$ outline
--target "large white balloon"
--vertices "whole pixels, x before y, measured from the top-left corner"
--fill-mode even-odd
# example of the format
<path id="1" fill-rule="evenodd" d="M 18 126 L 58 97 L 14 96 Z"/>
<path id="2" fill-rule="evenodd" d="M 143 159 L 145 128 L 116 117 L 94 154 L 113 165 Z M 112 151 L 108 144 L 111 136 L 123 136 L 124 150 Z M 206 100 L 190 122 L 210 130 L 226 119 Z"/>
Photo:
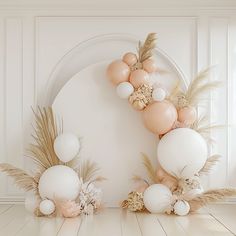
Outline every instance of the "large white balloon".
<path id="1" fill-rule="evenodd" d="M 72 160 L 78 153 L 80 148 L 80 144 L 78 139 L 76 135 L 69 133 L 63 133 L 56 138 L 54 142 L 54 148 L 55 152 L 59 159 L 63 162 L 68 162 Z"/>
<path id="2" fill-rule="evenodd" d="M 64 200 L 73 200 L 77 197 L 80 190 L 81 184 L 81 183 L 77 174 L 74 170 L 69 167 L 62 165 L 57 165 L 47 169 L 42 175 L 40 178 L 38 187 L 39 189 L 39 193 L 42 199 L 47 198 L 52 200 L 56 198 L 58 198 Z"/>
<path id="3" fill-rule="evenodd" d="M 25 198 L 25 202 L 24 202 L 26 210 L 32 213 L 34 213 L 35 210 L 38 206 L 39 208 L 40 199 L 32 192 L 27 192 Z"/>
<path id="4" fill-rule="evenodd" d="M 117 95 L 121 98 L 125 99 L 129 98 L 130 95 L 134 92 L 134 88 L 132 84 L 128 82 L 123 82 L 119 84 L 116 89 L 117 93 Z"/>
<path id="5" fill-rule="evenodd" d="M 163 136 L 158 145 L 157 150 L 157 155 L 162 168 L 170 174 L 175 175 L 179 177 L 190 178 L 200 170 L 204 165 L 206 161 L 207 157 L 207 146 L 206 142 L 201 135 L 192 129 L 186 128 L 180 128 L 173 130 Z"/>
<path id="6" fill-rule="evenodd" d="M 144 197 L 143 198 L 146 209 L 152 213 L 164 213 L 170 205 L 172 201 L 172 194 L 169 188 L 168 189 L 165 185 L 159 184 L 153 184 L 146 189 L 144 193 Z"/>

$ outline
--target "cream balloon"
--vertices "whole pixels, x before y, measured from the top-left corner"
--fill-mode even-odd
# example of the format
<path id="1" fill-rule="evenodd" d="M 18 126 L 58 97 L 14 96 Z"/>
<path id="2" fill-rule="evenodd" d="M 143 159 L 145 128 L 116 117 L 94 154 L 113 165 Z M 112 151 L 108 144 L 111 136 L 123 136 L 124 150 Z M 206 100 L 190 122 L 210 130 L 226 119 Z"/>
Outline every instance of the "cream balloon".
<path id="1" fill-rule="evenodd" d="M 27 192 L 25 198 L 25 203 L 24 201 L 25 208 L 28 212 L 33 213 L 34 213 L 35 210 L 38 206 L 39 208 L 40 199 L 32 192 Z"/>
<path id="2" fill-rule="evenodd" d="M 129 98 L 130 95 L 134 92 L 134 88 L 132 84 L 128 82 L 123 82 L 119 84 L 116 89 L 117 95 L 121 98 L 125 99 Z"/>
<path id="3" fill-rule="evenodd" d="M 160 88 L 155 88 L 157 89 L 154 89 L 152 93 L 152 97 L 154 101 L 159 101 L 159 102 L 164 100 L 166 97 L 166 93 L 164 89 Z"/>
<path id="4" fill-rule="evenodd" d="M 144 191 L 143 201 L 146 208 L 146 209 L 152 213 L 164 213 L 170 205 L 172 201 L 172 194 L 170 190 L 165 185 L 159 184 L 154 184 L 150 186 Z"/>
<path id="5" fill-rule="evenodd" d="M 42 199 L 47 198 L 52 200 L 56 198 L 63 200 L 73 200 L 77 197 L 80 190 L 81 184 L 78 175 L 74 170 L 67 166 L 61 165 L 57 165 L 49 168 L 45 171 L 43 173 L 41 177 L 40 178 L 38 186 L 39 192 L 40 195 Z"/>
<path id="6" fill-rule="evenodd" d="M 184 216 L 188 214 L 190 210 L 190 206 L 188 202 L 183 200 L 179 200 L 175 203 L 174 208 L 174 213 L 180 216 Z"/>
<path id="7" fill-rule="evenodd" d="M 186 128 L 179 128 L 171 131 L 164 135 L 161 139 L 158 145 L 157 150 L 157 154 L 160 164 L 165 171 L 172 175 L 184 178 L 190 178 L 197 174 L 199 170 L 203 167 L 206 161 L 208 151 L 206 142 L 201 135 L 192 129 Z"/>
<path id="8" fill-rule="evenodd" d="M 46 199 L 47 200 L 43 200 L 40 204 L 39 208 L 42 214 L 43 213 L 45 215 L 49 215 L 53 213 L 55 210 L 55 205 L 53 201 Z"/>
<path id="9" fill-rule="evenodd" d="M 57 137 L 54 142 L 54 150 L 56 154 L 61 161 L 66 163 L 67 162 L 71 161 L 78 153 L 80 148 L 80 144 L 78 139 L 77 136 L 71 133 L 64 133 L 58 136 Z"/>

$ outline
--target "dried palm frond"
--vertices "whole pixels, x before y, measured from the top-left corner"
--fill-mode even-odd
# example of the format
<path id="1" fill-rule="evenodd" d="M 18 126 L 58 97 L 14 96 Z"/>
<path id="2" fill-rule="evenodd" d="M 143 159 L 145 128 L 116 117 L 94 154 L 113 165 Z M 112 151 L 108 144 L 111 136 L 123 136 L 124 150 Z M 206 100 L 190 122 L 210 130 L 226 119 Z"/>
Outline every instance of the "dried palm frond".
<path id="1" fill-rule="evenodd" d="M 147 37 L 144 43 L 144 44 L 139 43 L 139 48 L 138 52 L 139 58 L 139 62 L 141 63 L 153 56 L 153 50 L 155 49 L 156 45 L 156 39 L 157 41 L 156 34 L 154 33 L 149 33 Z"/>
<path id="2" fill-rule="evenodd" d="M 221 156 L 219 155 L 213 155 L 209 157 L 205 163 L 205 164 L 199 172 L 199 176 L 200 175 L 208 174 L 212 169 L 214 165 L 216 165 L 219 160 Z"/>
<path id="3" fill-rule="evenodd" d="M 6 163 L 1 163 L 0 166 L 0 171 L 4 172 L 9 176 L 13 178 L 17 186 L 22 189 L 26 191 L 34 191 L 37 195 L 38 191 L 38 179 L 31 176 L 23 170 L 19 168 L 17 168 L 10 164 Z"/>
<path id="4" fill-rule="evenodd" d="M 217 81 L 208 82 L 208 78 L 210 73 L 210 69 L 212 68 L 207 68 L 198 74 L 197 76 L 190 84 L 185 95 L 185 99 L 188 101 L 188 105 L 194 106 L 195 105 L 196 105 L 199 100 L 199 97 L 203 95 L 205 93 L 211 90 L 219 87 L 220 83 Z"/>
<path id="5" fill-rule="evenodd" d="M 156 183 L 157 181 L 156 168 L 154 168 L 149 158 L 148 157 L 148 156 L 143 153 L 142 152 L 143 165 L 145 166 L 148 176 L 152 182 Z"/>
<path id="6" fill-rule="evenodd" d="M 94 180 L 96 174 L 99 170 L 99 169 L 96 163 L 89 161 L 91 160 L 87 160 L 83 162 L 82 162 L 79 167 L 77 171 L 80 177 L 81 179 L 82 177 L 83 182 L 92 181 Z"/>
<path id="7" fill-rule="evenodd" d="M 203 193 L 199 195 L 188 201 L 190 208 L 191 211 L 195 211 L 207 204 L 212 203 L 217 201 L 222 200 L 228 197 L 235 196 L 236 196 L 236 189 L 228 189 L 226 188 L 224 189 L 210 190 Z"/>
<path id="8" fill-rule="evenodd" d="M 54 149 L 53 144 L 54 146 L 54 141 L 58 135 L 62 132 L 62 127 L 57 127 L 56 120 L 54 116 L 53 111 L 51 107 L 43 108 L 38 107 L 37 112 L 33 111 L 35 116 L 36 123 L 34 129 L 35 135 L 32 135 L 33 138 L 35 142 L 34 144 L 31 144 L 29 150 L 28 149 L 29 156 L 40 168 L 45 170 L 46 169 L 52 166 L 60 164 L 60 161 L 56 155 Z"/>

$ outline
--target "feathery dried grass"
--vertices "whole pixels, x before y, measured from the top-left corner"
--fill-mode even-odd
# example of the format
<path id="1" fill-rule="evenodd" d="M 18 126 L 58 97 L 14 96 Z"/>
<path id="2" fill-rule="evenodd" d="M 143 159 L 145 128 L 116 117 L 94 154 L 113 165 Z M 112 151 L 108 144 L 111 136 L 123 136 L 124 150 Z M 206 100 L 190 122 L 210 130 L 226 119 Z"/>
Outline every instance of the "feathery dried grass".
<path id="1" fill-rule="evenodd" d="M 190 84 L 185 95 L 185 99 L 187 100 L 189 105 L 193 106 L 197 104 L 199 101 L 200 95 L 201 97 L 204 93 L 208 92 L 213 89 L 218 88 L 220 84 L 218 81 L 208 82 L 208 78 L 210 73 L 211 68 L 207 68 L 198 74 L 197 76 Z"/>
<path id="2" fill-rule="evenodd" d="M 222 200 L 228 197 L 235 196 L 236 196 L 236 189 L 228 189 L 226 188 L 224 189 L 210 190 L 203 193 L 188 201 L 190 208 L 191 211 L 195 211 L 204 206 L 207 204 L 219 201 L 220 200 Z"/>
<path id="3" fill-rule="evenodd" d="M 36 122 L 34 129 L 35 134 L 33 135 L 32 136 L 35 142 L 34 144 L 31 144 L 29 150 L 28 149 L 29 156 L 39 167 L 40 169 L 44 169 L 44 170 L 52 166 L 60 164 L 60 161 L 56 155 L 54 149 L 53 144 L 54 146 L 54 141 L 58 135 L 62 132 L 62 127 L 58 127 L 51 107 L 43 108 L 38 107 L 37 112 L 33 111 L 35 116 L 35 124 Z"/>
<path id="4" fill-rule="evenodd" d="M 83 182 L 92 181 L 93 183 L 95 176 L 99 170 L 99 169 L 96 163 L 89 161 L 91 160 L 87 160 L 83 162 L 82 162 L 77 170 L 77 171 L 79 175 L 81 179 L 82 177 Z"/>
<path id="5" fill-rule="evenodd" d="M 149 33 L 143 45 L 142 45 L 140 41 L 139 44 L 139 48 L 138 52 L 139 56 L 139 62 L 141 63 L 153 56 L 153 50 L 155 49 L 156 45 L 156 39 L 157 41 L 156 34 L 154 33 Z"/>
<path id="6" fill-rule="evenodd" d="M 209 157 L 205 163 L 205 164 L 199 172 L 200 177 L 202 175 L 208 174 L 212 169 L 214 165 L 216 165 L 219 160 L 221 156 L 219 155 L 213 155 Z"/>
<path id="7" fill-rule="evenodd" d="M 156 170 L 153 166 L 150 160 L 147 155 L 146 156 L 143 152 L 142 154 L 143 164 L 145 166 L 148 176 L 152 182 L 156 183 L 158 181 L 157 179 Z"/>
<path id="8" fill-rule="evenodd" d="M 0 166 L 0 171 L 4 172 L 9 176 L 13 178 L 17 186 L 22 189 L 26 191 L 34 191 L 37 195 L 38 191 L 38 178 L 33 178 L 35 177 L 31 176 L 23 170 L 19 168 L 14 167 L 13 165 L 6 163 L 1 163 Z"/>

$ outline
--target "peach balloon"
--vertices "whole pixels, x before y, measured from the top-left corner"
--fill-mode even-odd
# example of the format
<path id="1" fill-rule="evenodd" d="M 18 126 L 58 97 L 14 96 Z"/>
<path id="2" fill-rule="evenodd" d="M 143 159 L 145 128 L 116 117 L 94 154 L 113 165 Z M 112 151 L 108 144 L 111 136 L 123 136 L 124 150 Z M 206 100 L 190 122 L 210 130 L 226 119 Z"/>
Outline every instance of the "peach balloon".
<path id="1" fill-rule="evenodd" d="M 107 71 L 107 75 L 111 82 L 115 85 L 117 85 L 121 83 L 122 82 L 127 82 L 129 78 L 130 73 L 130 69 L 128 65 L 122 61 L 121 60 L 117 60 L 115 61 L 114 61 L 108 66 Z"/>
<path id="2" fill-rule="evenodd" d="M 130 79 L 130 83 L 136 88 L 137 88 L 142 85 L 148 83 L 148 78 L 149 76 L 147 72 L 141 69 L 137 69 L 139 70 L 136 70 L 132 72 L 131 71 Z"/>
<path id="3" fill-rule="evenodd" d="M 137 63 L 137 56 L 133 53 L 130 52 L 126 53 L 123 57 L 123 61 L 130 66 L 135 65 L 133 64 Z"/>
<path id="4" fill-rule="evenodd" d="M 148 59 L 146 60 L 142 63 L 143 67 L 143 69 L 149 73 L 152 73 L 157 71 L 157 66 L 156 62 L 152 59 Z"/>
<path id="5" fill-rule="evenodd" d="M 175 106 L 171 103 L 166 100 L 165 100 L 161 102 L 155 102 L 147 106 L 144 110 L 142 114 L 144 123 L 147 129 L 156 134 L 164 134 L 171 130 L 172 126 L 173 126 L 177 119 L 177 112 Z"/>
<path id="6" fill-rule="evenodd" d="M 197 117 L 197 112 L 195 108 L 196 107 L 188 106 L 186 107 L 184 107 L 178 110 L 178 121 L 179 121 L 186 124 L 186 125 L 190 125 L 194 123 L 196 121 Z"/>

